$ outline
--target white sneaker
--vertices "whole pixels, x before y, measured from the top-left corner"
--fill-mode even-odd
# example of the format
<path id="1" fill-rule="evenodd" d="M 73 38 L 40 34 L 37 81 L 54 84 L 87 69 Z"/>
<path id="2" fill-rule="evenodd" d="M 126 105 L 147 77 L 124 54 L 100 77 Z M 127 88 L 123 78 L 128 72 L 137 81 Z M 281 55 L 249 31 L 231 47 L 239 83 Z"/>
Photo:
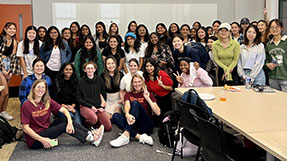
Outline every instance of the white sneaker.
<path id="1" fill-rule="evenodd" d="M 94 136 L 94 141 L 92 141 L 92 144 L 97 147 L 99 146 L 103 137 L 104 131 L 104 125 L 101 125 L 100 127 L 92 132 Z"/>
<path id="2" fill-rule="evenodd" d="M 153 141 L 152 137 L 147 135 L 148 134 L 143 133 L 145 134 L 140 135 L 140 137 L 139 142 L 145 144 L 146 143 L 150 145 L 153 145 Z"/>
<path id="3" fill-rule="evenodd" d="M 118 137 L 118 138 L 111 141 L 110 140 L 110 145 L 113 147 L 117 147 L 115 148 L 119 147 L 129 144 L 130 140 L 130 138 L 125 136 L 124 134 L 123 134 Z"/>
<path id="4" fill-rule="evenodd" d="M 14 119 L 13 116 L 9 115 L 6 111 L 2 111 L 0 114 L 0 115 L 6 119 L 6 120 L 10 121 Z"/>

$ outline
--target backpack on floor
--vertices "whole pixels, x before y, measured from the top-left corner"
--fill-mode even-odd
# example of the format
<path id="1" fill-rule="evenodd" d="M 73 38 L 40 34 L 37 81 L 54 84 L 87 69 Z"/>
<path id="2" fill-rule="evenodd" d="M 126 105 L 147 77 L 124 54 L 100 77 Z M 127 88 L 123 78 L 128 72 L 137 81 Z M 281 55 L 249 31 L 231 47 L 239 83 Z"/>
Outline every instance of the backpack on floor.
<path id="1" fill-rule="evenodd" d="M 180 112 L 178 111 L 169 111 L 165 113 L 159 123 L 158 135 L 160 143 L 167 147 L 174 147 L 175 135 L 177 129 L 178 129 L 180 117 Z"/>
<path id="2" fill-rule="evenodd" d="M 0 148 L 6 143 L 11 143 L 15 137 L 16 133 L 18 129 L 15 127 L 11 126 L 8 122 L 4 117 L 0 116 Z"/>
<path id="3" fill-rule="evenodd" d="M 179 139 L 177 145 L 175 154 L 180 155 L 181 155 L 181 150 L 182 152 L 182 157 L 191 157 L 196 156 L 198 148 L 198 146 L 191 143 L 183 136 L 182 137 L 179 137 Z M 182 133 L 183 128 L 181 128 L 180 133 Z M 181 136 L 181 134 L 179 134 L 180 136 Z"/>

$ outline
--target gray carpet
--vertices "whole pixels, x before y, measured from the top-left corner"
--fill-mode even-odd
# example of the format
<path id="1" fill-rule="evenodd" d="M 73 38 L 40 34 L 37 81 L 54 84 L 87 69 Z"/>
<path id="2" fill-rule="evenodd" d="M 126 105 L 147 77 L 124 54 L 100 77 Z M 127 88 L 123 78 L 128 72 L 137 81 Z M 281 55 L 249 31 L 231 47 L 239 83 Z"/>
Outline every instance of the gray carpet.
<path id="1" fill-rule="evenodd" d="M 157 128 L 152 135 L 154 142 L 154 146 L 139 144 L 137 140 L 131 139 L 131 142 L 127 145 L 120 148 L 112 148 L 108 142 L 112 140 L 119 136 L 120 130 L 114 125 L 112 131 L 105 133 L 102 142 L 98 148 L 87 143 L 83 144 L 74 138 L 66 134 L 62 134 L 59 138 L 59 146 L 51 149 L 44 149 L 34 150 L 28 149 L 26 143 L 22 142 L 18 142 L 9 160 L 12 161 L 17 161 L 15 160 L 23 161 L 27 160 L 32 161 L 48 161 L 55 160 L 53 161 L 61 160 L 78 161 L 82 160 L 87 161 L 91 160 L 96 161 L 167 161 L 171 160 L 171 156 L 167 155 L 168 154 L 157 153 L 156 150 L 159 150 L 171 153 L 173 149 L 164 147 L 163 145 L 159 143 L 158 138 L 156 135 Z M 175 160 L 181 161 L 190 160 L 194 160 L 194 158 L 188 158 L 180 159 L 180 156 L 176 156 Z"/>

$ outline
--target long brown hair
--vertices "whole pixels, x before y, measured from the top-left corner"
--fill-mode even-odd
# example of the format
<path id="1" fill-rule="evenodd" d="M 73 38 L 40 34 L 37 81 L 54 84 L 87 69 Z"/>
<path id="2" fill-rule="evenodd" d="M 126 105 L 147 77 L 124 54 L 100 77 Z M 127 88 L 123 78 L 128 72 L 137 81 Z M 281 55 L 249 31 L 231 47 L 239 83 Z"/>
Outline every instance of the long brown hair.
<path id="1" fill-rule="evenodd" d="M 42 97 L 41 100 L 44 104 L 46 109 L 47 107 L 47 110 L 50 106 L 50 98 L 47 84 L 45 80 L 43 79 L 39 79 L 35 81 L 32 86 L 29 94 L 27 98 L 34 106 L 37 106 L 35 99 L 36 99 L 34 92 L 35 91 L 33 91 L 38 84 L 43 82 L 45 85 L 45 93 Z"/>
<path id="2" fill-rule="evenodd" d="M 264 45 L 265 44 L 268 42 L 269 28 L 268 30 L 269 26 L 269 25 L 267 21 L 263 20 L 259 20 L 258 23 L 259 24 L 261 22 L 265 24 L 266 28 L 264 35 L 261 34 L 261 41 Z"/>
<path id="3" fill-rule="evenodd" d="M 108 56 L 107 58 L 106 56 L 105 62 L 105 66 L 103 74 L 105 79 L 105 84 L 108 89 L 112 89 L 111 82 L 111 78 L 108 70 L 106 66 L 107 65 L 107 61 L 108 59 L 112 59 L 115 62 L 116 66 L 114 73 L 114 76 L 112 77 L 114 84 L 114 86 L 118 87 L 119 85 L 121 80 L 120 73 L 118 70 L 118 67 L 116 59 L 112 56 Z"/>
<path id="4" fill-rule="evenodd" d="M 142 82 L 142 83 L 143 88 L 142 89 L 143 91 L 146 85 L 145 84 L 144 78 L 138 74 L 136 74 L 132 77 L 131 82 L 130 88 L 132 92 L 135 92 L 135 88 L 133 86 L 133 82 L 134 78 L 140 78 Z"/>

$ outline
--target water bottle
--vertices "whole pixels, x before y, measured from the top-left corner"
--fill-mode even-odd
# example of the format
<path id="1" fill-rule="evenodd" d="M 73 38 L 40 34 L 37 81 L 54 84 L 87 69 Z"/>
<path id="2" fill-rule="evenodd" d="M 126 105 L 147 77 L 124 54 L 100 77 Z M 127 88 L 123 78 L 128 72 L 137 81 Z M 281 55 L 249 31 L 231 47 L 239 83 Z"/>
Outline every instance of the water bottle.
<path id="1" fill-rule="evenodd" d="M 245 86 L 246 89 L 251 89 L 251 78 L 250 77 L 246 77 Z"/>

